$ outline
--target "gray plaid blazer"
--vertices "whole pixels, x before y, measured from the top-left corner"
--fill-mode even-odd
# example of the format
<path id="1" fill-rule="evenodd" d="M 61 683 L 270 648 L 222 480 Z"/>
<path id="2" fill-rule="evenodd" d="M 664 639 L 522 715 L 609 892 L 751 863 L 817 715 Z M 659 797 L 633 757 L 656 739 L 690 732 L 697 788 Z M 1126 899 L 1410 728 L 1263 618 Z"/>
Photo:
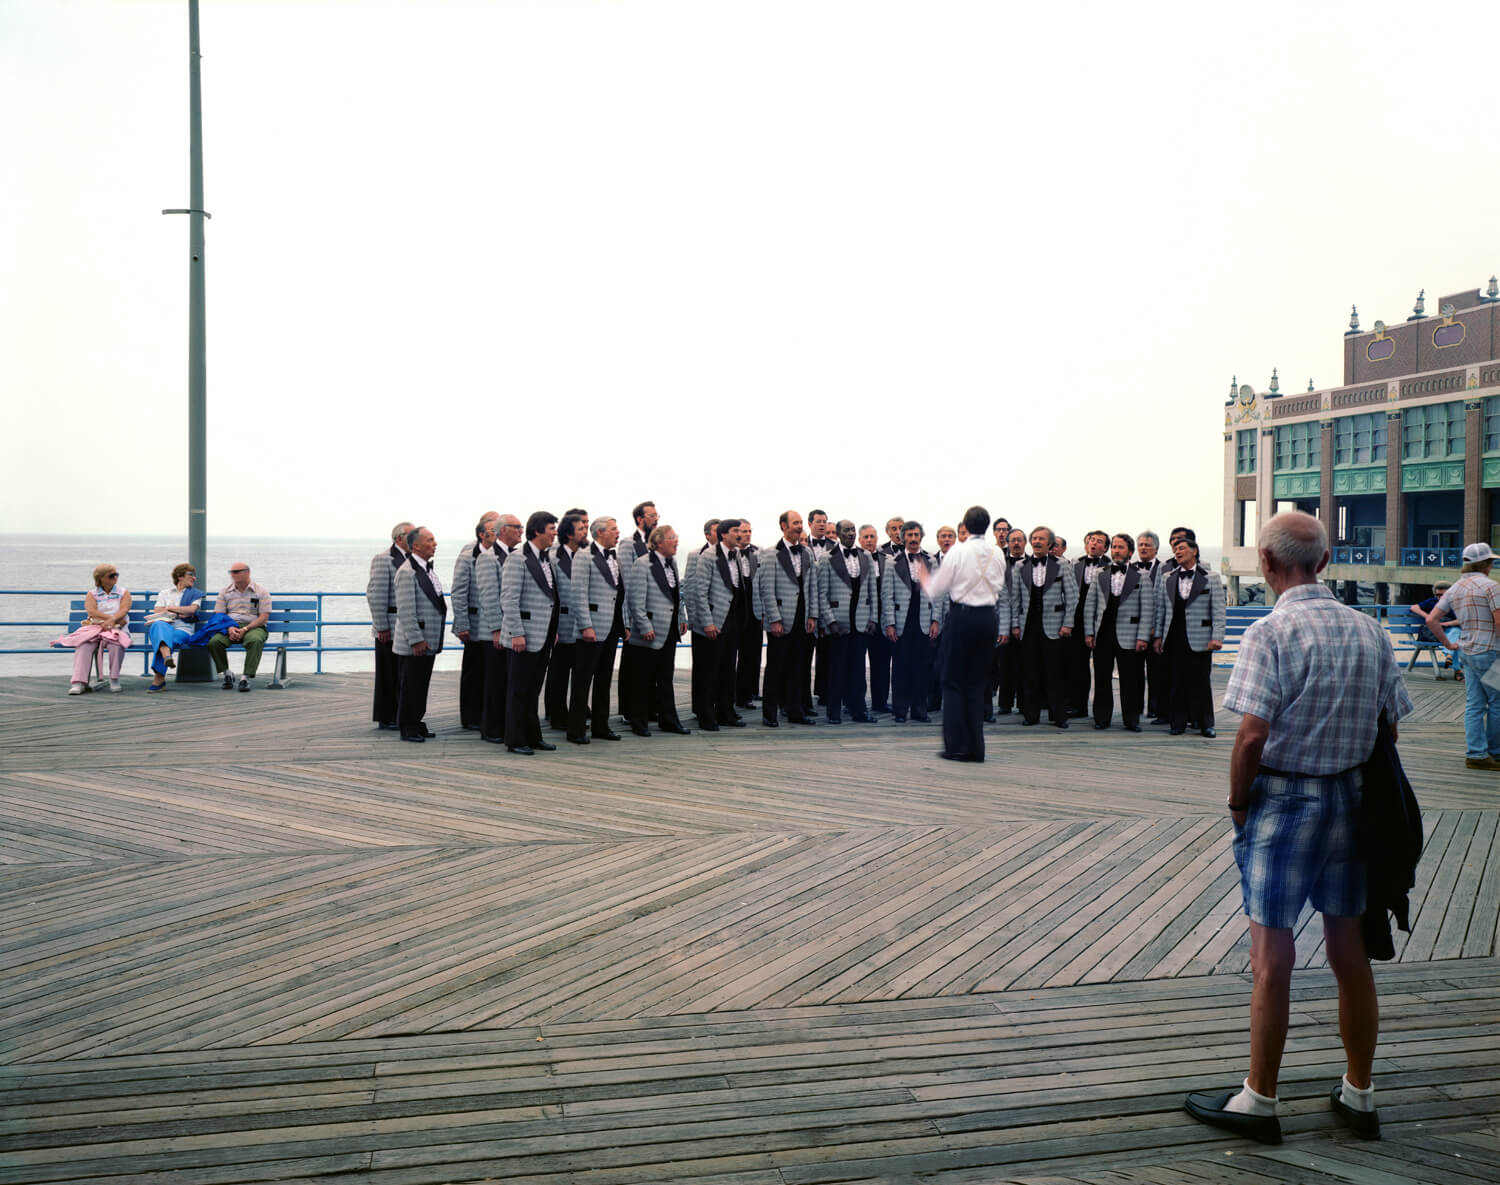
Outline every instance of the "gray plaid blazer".
<path id="1" fill-rule="evenodd" d="M 575 575 L 581 579 L 586 575 L 584 567 L 588 562 L 588 547 L 580 547 L 576 553 L 570 552 L 566 545 L 558 545 L 551 553 L 551 567 L 559 602 L 557 641 L 562 644 L 571 644 L 577 641 L 578 627 L 572 609 L 574 598 L 571 586 Z"/>
<path id="2" fill-rule="evenodd" d="M 476 558 L 470 594 L 470 602 L 478 605 L 477 628 L 484 638 L 492 639 L 495 632 L 501 630 L 503 623 L 500 596 L 503 568 L 508 553 L 491 548 Z M 502 638 L 502 645 L 508 645 L 508 639 Z"/>
<path id="3" fill-rule="evenodd" d="M 676 588 L 669 585 L 663 566 L 655 562 L 654 553 L 647 551 L 626 568 L 626 580 L 628 588 L 627 605 L 631 616 L 627 624 L 630 631 L 629 644 L 658 651 L 666 644 L 676 645 L 677 637 L 668 637 L 674 608 L 678 609 L 681 624 L 680 601 L 683 580 L 679 572 Z M 648 642 L 643 635 L 649 630 L 655 636 Z"/>
<path id="4" fill-rule="evenodd" d="M 468 631 L 471 642 L 480 640 L 477 636 L 479 624 L 478 601 L 473 584 L 474 571 L 480 548 L 477 542 L 472 546 L 460 550 L 455 562 L 453 576 L 449 591 L 453 617 L 452 628 L 455 637 L 462 631 Z"/>
<path id="5" fill-rule="evenodd" d="M 617 584 L 612 578 L 604 550 L 593 542 L 578 551 L 569 587 L 571 599 L 569 610 L 577 636 L 589 628 L 596 632 L 596 640 L 603 641 L 612 626 L 615 603 L 622 596 L 626 564 L 620 564 L 621 578 Z M 619 565 L 618 551 L 615 559 Z"/>
<path id="6" fill-rule="evenodd" d="M 1189 648 L 1196 652 L 1207 651 L 1211 641 L 1223 641 L 1225 629 L 1225 595 L 1223 585 L 1218 576 L 1199 564 L 1185 605 L 1184 620 Z M 1163 570 L 1157 579 L 1155 605 L 1155 635 L 1165 640 L 1170 628 L 1175 600 L 1179 588 L 1180 570 L 1174 569 L 1170 573 Z"/>
<path id="7" fill-rule="evenodd" d="M 732 580 L 744 580 L 738 569 L 738 557 L 733 561 L 728 560 L 719 546 L 715 545 L 713 549 L 689 558 L 688 574 L 684 581 L 684 610 L 693 629 L 700 634 L 710 625 L 722 631 L 728 620 L 735 590 Z M 735 565 L 736 571 L 731 571 L 731 563 Z"/>
<path id="8" fill-rule="evenodd" d="M 1072 563 L 1049 556 L 1046 561 L 1047 572 L 1042 590 L 1042 623 L 1044 636 L 1054 640 L 1060 637 L 1060 628 L 1073 626 L 1075 610 L 1078 602 L 1078 590 Z M 1035 591 L 1033 583 L 1033 557 L 1029 556 L 1011 569 L 1012 596 L 1011 601 L 1012 629 L 1019 629 L 1024 637 L 1032 597 Z"/>
<path id="9" fill-rule="evenodd" d="M 397 608 L 393 630 L 393 650 L 396 655 L 411 656 L 416 644 L 425 641 L 434 655 L 442 650 L 447 613 L 446 602 L 431 583 L 424 566 L 419 572 L 411 558 L 395 574 L 395 601 Z"/>
<path id="10" fill-rule="evenodd" d="M 395 576 L 397 568 L 406 562 L 406 555 L 393 544 L 388 550 L 377 554 L 372 558 L 366 591 L 367 603 L 372 617 L 372 630 L 376 633 L 393 629 L 396 608 L 395 591 Z"/>
<path id="11" fill-rule="evenodd" d="M 942 598 L 935 604 L 912 576 L 906 552 L 902 552 L 888 563 L 883 586 L 881 628 L 894 627 L 899 637 L 904 633 L 908 611 L 914 596 L 919 597 L 918 622 L 919 628 L 924 634 L 929 633 L 931 624 L 936 621 L 941 625 L 946 605 L 946 597 Z M 923 551 L 919 562 L 926 563 L 930 571 L 934 569 L 930 557 Z"/>
<path id="12" fill-rule="evenodd" d="M 805 629 L 806 619 L 818 617 L 816 573 L 816 561 L 807 547 L 802 550 L 800 576 L 794 570 L 791 556 L 783 539 L 774 549 L 764 550 L 758 555 L 758 565 L 752 598 L 753 611 L 767 629 L 779 621 L 786 630 Z M 795 616 L 799 590 L 804 600 L 804 617 L 800 620 Z"/>
<path id="13" fill-rule="evenodd" d="M 857 601 L 853 597 L 853 583 L 841 546 L 828 554 L 817 566 L 819 610 L 817 614 L 822 630 L 843 633 L 850 632 L 851 603 L 853 608 L 853 632 L 871 633 L 879 626 L 880 606 L 876 591 L 876 568 L 872 557 L 862 549 L 856 548 L 855 553 L 859 560 L 860 585 Z"/>
<path id="14" fill-rule="evenodd" d="M 1126 570 L 1115 622 L 1115 639 L 1122 649 L 1133 650 L 1137 641 L 1149 641 L 1153 635 L 1155 616 L 1155 587 L 1149 575 L 1129 565 Z M 1112 570 L 1107 566 L 1099 570 L 1086 595 L 1084 616 L 1085 636 L 1097 636 L 1108 601 Z"/>
<path id="15" fill-rule="evenodd" d="M 544 648 L 550 640 L 548 633 L 554 607 L 558 602 L 555 579 L 549 583 L 547 577 L 550 570 L 545 554 L 539 559 L 530 552 L 528 544 L 523 544 L 508 558 L 500 587 L 500 600 L 502 615 L 502 639 L 507 646 L 513 637 L 524 636 L 526 651 L 537 652 Z"/>

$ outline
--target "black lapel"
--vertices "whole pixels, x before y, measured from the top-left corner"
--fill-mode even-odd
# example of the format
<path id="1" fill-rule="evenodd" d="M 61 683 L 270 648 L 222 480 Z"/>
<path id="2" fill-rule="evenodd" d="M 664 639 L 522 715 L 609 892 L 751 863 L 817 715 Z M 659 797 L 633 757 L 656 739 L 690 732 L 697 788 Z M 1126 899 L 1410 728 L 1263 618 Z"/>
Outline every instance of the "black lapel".
<path id="1" fill-rule="evenodd" d="M 903 551 L 897 558 L 896 571 L 903 583 L 910 589 L 914 583 L 910 571 L 910 561 L 907 553 Z"/>
<path id="2" fill-rule="evenodd" d="M 525 553 L 526 566 L 531 573 L 536 583 L 543 593 L 553 600 L 557 599 L 556 589 L 548 584 L 546 577 L 542 570 L 541 564 L 546 561 L 539 561 L 529 548 Z"/>
<path id="3" fill-rule="evenodd" d="M 726 587 L 732 590 L 734 586 L 729 567 L 729 562 L 722 550 L 716 546 L 715 551 L 718 570 Z"/>
<path id="4" fill-rule="evenodd" d="M 559 550 L 557 555 L 559 567 L 562 569 L 564 575 L 571 579 L 574 554 L 564 545 Z"/>
<path id="5" fill-rule="evenodd" d="M 658 563 L 653 555 L 649 562 L 654 577 L 659 587 L 669 600 L 675 600 L 675 591 L 666 578 L 665 563 Z"/>
<path id="6" fill-rule="evenodd" d="M 800 578 L 792 562 L 790 551 L 783 542 L 777 545 L 778 558 L 788 577 L 800 585 Z"/>
<path id="7" fill-rule="evenodd" d="M 1184 603 L 1189 606 L 1199 595 L 1207 590 L 1208 584 L 1207 578 L 1201 566 L 1195 567 L 1193 581 L 1189 594 Z"/>
<path id="8" fill-rule="evenodd" d="M 408 560 L 408 555 L 393 543 L 389 550 L 389 558 L 394 567 L 399 567 Z"/>
<path id="9" fill-rule="evenodd" d="M 1122 602 L 1138 585 L 1141 575 L 1140 570 L 1131 567 L 1127 567 L 1121 593 L 1119 598 Z"/>
<path id="10" fill-rule="evenodd" d="M 848 573 L 846 562 L 841 545 L 839 550 L 830 556 L 827 562 L 831 563 L 836 574 L 846 585 L 852 589 L 852 581 Z"/>
<path id="11" fill-rule="evenodd" d="M 591 556 L 595 565 L 601 572 L 611 588 L 616 586 L 610 570 L 607 557 L 603 553 L 596 545 L 590 544 Z"/>
<path id="12" fill-rule="evenodd" d="M 476 541 L 476 542 L 471 551 L 471 557 L 476 560 L 482 549 L 481 544 Z"/>
<path id="13" fill-rule="evenodd" d="M 412 567 L 416 579 L 431 603 L 446 615 L 446 607 L 443 597 L 437 593 L 425 568 L 425 564 L 413 556 L 409 561 Z"/>

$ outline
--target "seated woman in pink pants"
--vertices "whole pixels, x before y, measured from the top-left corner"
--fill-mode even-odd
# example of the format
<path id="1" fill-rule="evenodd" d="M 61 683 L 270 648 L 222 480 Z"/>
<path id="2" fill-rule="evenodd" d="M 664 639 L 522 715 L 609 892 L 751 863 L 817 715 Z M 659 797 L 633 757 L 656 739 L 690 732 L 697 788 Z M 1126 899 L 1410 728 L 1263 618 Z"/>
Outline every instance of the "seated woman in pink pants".
<path id="1" fill-rule="evenodd" d="M 111 564 L 101 564 L 93 571 L 94 587 L 85 597 L 86 620 L 82 626 L 53 644 L 75 647 L 75 656 L 69 694 L 76 695 L 89 690 L 89 672 L 100 644 L 108 646 L 110 667 L 109 686 L 112 693 L 121 691 L 120 675 L 125 649 L 132 643 L 126 627 L 132 595 L 119 584 L 117 568 Z"/>

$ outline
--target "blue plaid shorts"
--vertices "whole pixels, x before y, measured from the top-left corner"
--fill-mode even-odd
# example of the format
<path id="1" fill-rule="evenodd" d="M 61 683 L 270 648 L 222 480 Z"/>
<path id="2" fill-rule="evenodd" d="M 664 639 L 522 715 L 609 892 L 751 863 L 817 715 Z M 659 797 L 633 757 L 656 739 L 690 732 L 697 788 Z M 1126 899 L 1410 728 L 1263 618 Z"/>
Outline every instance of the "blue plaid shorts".
<path id="1" fill-rule="evenodd" d="M 1273 928 L 1294 928 L 1304 904 L 1310 900 L 1315 911 L 1334 916 L 1357 917 L 1365 911 L 1366 867 L 1358 842 L 1357 831 L 1362 779 L 1359 768 L 1322 777 L 1260 773 L 1252 785 L 1246 823 L 1234 828 L 1234 853 L 1240 873 L 1245 913 L 1255 922 Z"/>

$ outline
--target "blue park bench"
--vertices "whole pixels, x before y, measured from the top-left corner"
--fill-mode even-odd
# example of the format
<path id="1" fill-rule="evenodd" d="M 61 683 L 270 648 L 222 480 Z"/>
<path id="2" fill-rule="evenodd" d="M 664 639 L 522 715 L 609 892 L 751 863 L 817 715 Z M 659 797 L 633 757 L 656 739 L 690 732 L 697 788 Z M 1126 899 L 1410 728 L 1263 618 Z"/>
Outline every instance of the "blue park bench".
<path id="1" fill-rule="evenodd" d="M 265 649 L 274 651 L 271 688 L 285 688 L 289 683 L 286 664 L 288 650 L 312 649 L 316 638 L 293 637 L 293 635 L 315 635 L 318 628 L 318 603 L 315 599 L 278 601 L 273 597 L 273 606 L 265 626 L 268 636 Z M 132 593 L 132 605 L 129 612 L 127 629 L 144 647 L 148 631 L 145 618 L 151 610 L 156 593 Z M 71 602 L 68 623 L 68 632 L 78 629 L 86 619 L 85 600 L 78 599 Z M 102 663 L 104 650 L 101 646 L 96 661 Z M 208 597 L 205 602 L 211 612 L 213 597 Z M 145 653 L 146 669 L 149 669 L 150 653 Z M 239 643 L 232 643 L 230 649 L 244 649 Z"/>

